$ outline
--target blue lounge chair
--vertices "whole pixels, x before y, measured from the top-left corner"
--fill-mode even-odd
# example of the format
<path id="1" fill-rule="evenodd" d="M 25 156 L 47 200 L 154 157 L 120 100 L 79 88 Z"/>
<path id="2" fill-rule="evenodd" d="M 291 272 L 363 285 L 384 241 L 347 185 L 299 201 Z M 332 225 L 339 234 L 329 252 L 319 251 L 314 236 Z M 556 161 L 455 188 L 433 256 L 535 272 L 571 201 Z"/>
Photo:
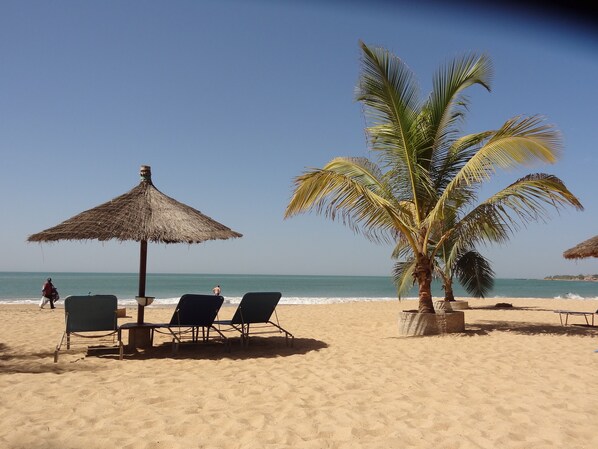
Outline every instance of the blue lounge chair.
<path id="1" fill-rule="evenodd" d="M 215 330 L 227 343 L 227 338 L 214 326 L 214 322 L 223 303 L 224 299 L 222 296 L 193 294 L 185 294 L 180 299 L 169 323 L 151 325 L 160 333 L 159 329 L 167 329 L 169 333 L 173 336 L 173 350 L 176 350 L 178 344 L 182 343 L 184 338 L 188 336 L 192 342 L 199 342 L 199 330 L 201 327 L 202 335 L 201 340 L 205 342 L 209 340 L 210 336 L 210 330 Z"/>
<path id="2" fill-rule="evenodd" d="M 229 326 L 229 330 L 232 329 L 240 333 L 243 344 L 248 344 L 250 334 L 283 333 L 285 336 L 285 344 L 289 345 L 289 339 L 292 347 L 294 340 L 294 336 L 279 325 L 276 308 L 282 296 L 280 292 L 249 292 L 244 295 L 233 316 L 230 320 L 216 320 L 214 324 L 221 326 Z M 275 318 L 275 322 L 271 320 L 273 314 Z"/>
<path id="3" fill-rule="evenodd" d="M 54 357 L 54 363 L 58 361 L 59 352 L 66 337 L 66 348 L 70 349 L 72 336 L 87 338 L 93 338 L 104 339 L 112 335 L 112 342 L 119 347 L 119 360 L 123 358 L 123 346 L 119 336 L 117 320 L 117 298 L 113 295 L 90 295 L 86 296 L 69 296 L 64 300 L 65 316 L 65 330 L 58 345 L 55 350 Z"/>

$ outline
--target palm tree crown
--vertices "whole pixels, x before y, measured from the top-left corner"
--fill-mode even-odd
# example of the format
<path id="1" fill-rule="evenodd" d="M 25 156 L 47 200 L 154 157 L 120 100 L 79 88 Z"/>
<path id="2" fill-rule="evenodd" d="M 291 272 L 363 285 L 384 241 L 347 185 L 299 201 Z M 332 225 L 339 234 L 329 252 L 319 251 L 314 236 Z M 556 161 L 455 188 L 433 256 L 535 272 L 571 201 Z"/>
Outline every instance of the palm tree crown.
<path id="1" fill-rule="evenodd" d="M 490 90 L 492 67 L 487 55 L 469 54 L 454 60 L 440 69 L 434 78 L 432 92 L 426 99 L 420 98 L 418 84 L 413 74 L 401 60 L 385 49 L 371 48 L 361 42 L 362 68 L 356 97 L 363 105 L 368 124 L 367 133 L 369 144 L 377 159 L 376 163 L 366 158 L 335 158 L 322 168 L 310 170 L 295 178 L 293 194 L 285 212 L 285 218 L 310 210 L 341 221 L 373 241 L 393 243 L 395 255 L 410 255 L 413 259 L 411 273 L 419 288 L 419 312 L 434 312 L 431 294 L 431 281 L 435 260 L 449 247 L 443 256 L 447 266 L 456 267 L 457 257 L 475 248 L 478 243 L 504 243 L 522 224 L 547 218 L 548 208 L 559 208 L 569 205 L 582 210 L 581 203 L 556 176 L 540 173 L 525 176 L 485 200 L 478 200 L 479 186 L 500 169 L 509 169 L 533 162 L 555 162 L 561 149 L 560 133 L 538 116 L 520 116 L 507 120 L 499 129 L 461 136 L 460 128 L 469 102 L 463 91 L 476 84 Z"/>

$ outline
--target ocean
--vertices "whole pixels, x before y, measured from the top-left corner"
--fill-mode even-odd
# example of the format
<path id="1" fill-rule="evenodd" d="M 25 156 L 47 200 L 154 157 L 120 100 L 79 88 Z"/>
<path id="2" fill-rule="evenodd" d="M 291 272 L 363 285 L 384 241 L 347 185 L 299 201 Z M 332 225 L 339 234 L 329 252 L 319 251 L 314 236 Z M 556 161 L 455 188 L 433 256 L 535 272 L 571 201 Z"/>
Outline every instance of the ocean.
<path id="1" fill-rule="evenodd" d="M 319 304 L 343 302 L 377 300 L 397 300 L 397 295 L 390 277 L 380 276 L 317 276 L 295 275 L 167 274 L 147 273 L 146 295 L 155 297 L 154 305 L 176 304 L 181 295 L 188 293 L 211 294 L 214 285 L 220 285 L 227 304 L 237 304 L 245 292 L 253 291 L 280 291 L 283 295 L 281 304 Z M 47 277 L 51 277 L 60 294 L 61 302 L 67 295 L 114 294 L 122 305 L 134 305 L 138 287 L 138 273 L 56 273 L 0 272 L 0 303 L 37 304 L 41 296 L 41 287 Z M 496 279 L 494 290 L 486 297 L 489 301 L 502 298 L 550 298 L 598 300 L 598 282 L 570 281 L 558 281 L 535 279 Z M 433 297 L 443 297 L 443 290 L 436 281 L 433 285 Z M 455 297 L 470 297 L 461 287 L 455 285 Z M 415 287 L 401 300 L 414 300 L 418 297 Z"/>

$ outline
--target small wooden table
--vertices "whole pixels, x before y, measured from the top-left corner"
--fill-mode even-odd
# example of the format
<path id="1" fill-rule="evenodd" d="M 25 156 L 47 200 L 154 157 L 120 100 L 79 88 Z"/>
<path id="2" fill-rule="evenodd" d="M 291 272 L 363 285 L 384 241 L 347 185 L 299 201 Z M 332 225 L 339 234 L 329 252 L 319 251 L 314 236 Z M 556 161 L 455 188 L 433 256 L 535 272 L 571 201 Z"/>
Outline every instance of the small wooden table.
<path id="1" fill-rule="evenodd" d="M 577 316 L 583 316 L 586 322 L 586 325 L 594 327 L 594 320 L 595 312 L 568 311 L 570 310 L 555 310 L 554 312 L 559 314 L 561 325 L 566 326 L 568 323 L 568 319 L 570 315 Z M 563 324 L 563 315 L 565 319 Z M 591 320 L 591 325 L 590 323 Z"/>
<path id="2" fill-rule="evenodd" d="M 153 347 L 154 329 L 161 326 L 159 324 L 149 323 L 144 323 L 140 324 L 136 322 L 132 322 L 128 323 L 125 323 L 119 326 L 119 339 L 121 339 L 121 334 L 122 330 L 128 330 L 129 338 L 127 346 L 133 348 L 144 348 Z"/>

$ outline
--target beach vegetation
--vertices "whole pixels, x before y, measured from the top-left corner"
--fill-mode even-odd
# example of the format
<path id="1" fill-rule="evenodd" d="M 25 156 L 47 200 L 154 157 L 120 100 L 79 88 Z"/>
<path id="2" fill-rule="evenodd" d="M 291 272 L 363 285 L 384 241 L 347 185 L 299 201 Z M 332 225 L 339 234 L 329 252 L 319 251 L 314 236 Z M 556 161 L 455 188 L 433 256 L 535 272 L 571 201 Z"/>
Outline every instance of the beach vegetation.
<path id="1" fill-rule="evenodd" d="M 474 248 L 461 247 L 453 234 L 453 238 L 447 239 L 434 260 L 433 276 L 440 280 L 444 291 L 444 300 L 449 301 L 455 301 L 453 286 L 453 281 L 455 277 L 463 288 L 474 297 L 485 297 L 492 289 L 494 285 L 494 272 L 491 266 L 491 262 Z M 399 260 L 395 265 L 393 271 L 393 279 L 396 286 L 399 298 L 411 289 L 415 281 L 413 276 L 416 260 L 411 249 L 406 240 L 399 237 L 398 242 L 392 257 Z"/>
<path id="2" fill-rule="evenodd" d="M 598 274 L 580 274 L 576 275 L 556 275 L 546 276 L 543 280 L 553 280 L 576 281 L 598 281 Z"/>
<path id="3" fill-rule="evenodd" d="M 394 256 L 411 256 L 396 262 L 395 272 L 408 270 L 412 281 L 418 284 L 419 313 L 434 313 L 431 285 L 434 270 L 440 259 L 448 273 L 459 274 L 459 259 L 482 244 L 503 244 L 523 225 L 548 218 L 549 211 L 569 206 L 582 210 L 582 205 L 559 178 L 551 174 L 537 173 L 524 176 L 485 198 L 481 198 L 481 187 L 489 182 L 498 171 L 520 168 L 532 163 L 555 163 L 562 149 L 560 133 L 540 115 L 518 116 L 509 119 L 496 129 L 466 134 L 462 130 L 469 103 L 466 90 L 477 86 L 490 91 L 493 69 L 488 55 L 471 53 L 455 58 L 442 66 L 434 76 L 430 94 L 422 98 L 416 76 L 401 59 L 384 48 L 373 48 L 360 41 L 361 71 L 355 97 L 362 105 L 366 121 L 366 137 L 373 157 L 337 157 L 321 168 L 309 169 L 294 179 L 294 187 L 284 218 L 310 211 L 341 222 L 372 241 L 392 244 Z M 405 282 L 406 276 L 394 277 Z"/>

